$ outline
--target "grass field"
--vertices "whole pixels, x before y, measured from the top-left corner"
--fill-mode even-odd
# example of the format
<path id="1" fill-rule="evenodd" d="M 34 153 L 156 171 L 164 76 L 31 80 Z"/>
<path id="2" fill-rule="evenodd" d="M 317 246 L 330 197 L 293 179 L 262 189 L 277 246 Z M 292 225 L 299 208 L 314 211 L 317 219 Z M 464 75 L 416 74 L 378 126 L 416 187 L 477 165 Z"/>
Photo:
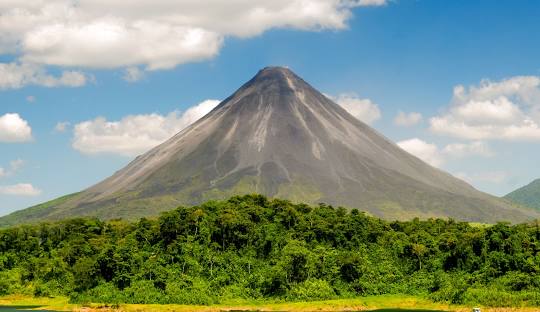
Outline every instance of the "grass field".
<path id="1" fill-rule="evenodd" d="M 233 311 L 288 311 L 295 312 L 336 311 L 371 311 L 378 310 L 382 312 L 407 312 L 411 310 L 423 310 L 427 312 L 451 311 L 460 312 L 472 312 L 472 307 L 450 305 L 432 302 L 426 299 L 408 296 L 390 295 L 383 296 L 373 296 L 351 299 L 305 302 L 276 302 L 232 301 L 223 304 L 208 306 L 176 305 L 141 304 L 123 304 L 116 306 L 107 305 L 95 303 L 82 305 L 69 303 L 67 298 L 62 297 L 54 298 L 35 298 L 23 296 L 10 296 L 0 297 L 0 306 L 37 306 L 39 310 L 60 311 L 79 311 L 83 312 L 102 311 L 111 311 L 115 310 L 129 312 L 149 311 L 154 312 L 210 312 Z M 482 308 L 482 312 L 527 312 L 540 311 L 538 308 Z"/>

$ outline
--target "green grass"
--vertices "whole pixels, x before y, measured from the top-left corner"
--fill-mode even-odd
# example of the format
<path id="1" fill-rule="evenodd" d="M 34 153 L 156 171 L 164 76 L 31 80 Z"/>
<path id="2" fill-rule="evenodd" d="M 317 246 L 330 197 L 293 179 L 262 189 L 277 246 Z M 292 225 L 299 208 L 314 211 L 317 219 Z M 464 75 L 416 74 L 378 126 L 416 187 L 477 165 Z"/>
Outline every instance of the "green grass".
<path id="1" fill-rule="evenodd" d="M 206 306 L 167 304 L 163 305 L 157 304 L 131 304 L 109 305 L 97 303 L 90 303 L 82 305 L 69 303 L 68 298 L 64 297 L 47 298 L 41 297 L 31 297 L 18 295 L 0 297 L 0 306 L 35 307 L 39 310 L 60 311 L 85 311 L 116 310 L 126 312 L 138 312 L 142 311 L 159 312 L 212 312 L 235 311 L 279 311 L 302 312 L 312 312 L 316 311 L 325 312 L 360 311 L 385 312 L 470 312 L 473 307 L 436 303 L 424 298 L 405 295 L 391 295 L 371 296 L 348 299 L 343 299 L 307 302 L 284 302 L 267 300 L 263 301 L 236 299 L 228 301 L 221 304 Z M 537 312 L 538 308 L 482 308 L 482 312 Z"/>
<path id="2" fill-rule="evenodd" d="M 68 298 L 64 297 L 57 297 L 53 298 L 45 297 L 31 297 L 24 295 L 9 295 L 7 296 L 0 297 L 0 307 L 16 307 L 19 309 L 25 309 L 29 307 L 33 307 L 35 309 L 40 309 L 52 311 L 71 311 L 79 309 L 81 306 L 68 303 Z"/>
<path id="3" fill-rule="evenodd" d="M 392 311 L 405 312 L 405 309 L 422 309 L 425 311 L 444 311 L 448 310 L 448 306 L 444 304 L 434 303 L 426 299 L 416 297 L 397 295 L 384 295 L 382 296 L 371 296 L 358 298 L 305 302 L 284 302 L 267 300 L 263 301 L 245 300 L 241 299 L 228 301 L 221 304 L 206 306 L 168 304 L 164 305 L 154 304 L 122 304 L 114 307 L 126 312 L 135 311 L 148 311 L 165 312 L 174 311 L 181 312 L 185 311 L 202 312 L 227 311 L 292 311 L 297 312 L 320 311 L 355 311 L 384 309 L 383 311 Z M 111 306 L 98 303 L 91 303 L 83 305 L 73 304 L 69 303 L 68 298 L 64 297 L 51 298 L 20 296 L 12 295 L 10 296 L 0 297 L 0 306 L 32 306 L 47 310 L 60 311 L 68 311 L 79 310 L 83 307 L 94 309 L 98 309 Z"/>

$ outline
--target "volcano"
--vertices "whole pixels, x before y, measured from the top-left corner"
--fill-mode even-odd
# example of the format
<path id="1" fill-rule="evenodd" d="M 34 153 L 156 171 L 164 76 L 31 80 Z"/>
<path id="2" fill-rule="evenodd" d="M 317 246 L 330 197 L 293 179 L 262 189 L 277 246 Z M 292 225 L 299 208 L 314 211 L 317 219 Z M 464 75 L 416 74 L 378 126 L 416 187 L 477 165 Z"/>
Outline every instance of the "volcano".
<path id="1" fill-rule="evenodd" d="M 376 216 L 388 219 L 447 217 L 468 221 L 489 222 L 504 220 L 515 222 L 538 217 L 538 213 L 481 192 L 464 182 L 423 162 L 353 116 L 288 69 L 280 67 L 267 67 L 258 72 L 254 77 L 205 116 L 167 141 L 135 159 L 128 165 L 105 180 L 79 193 L 14 213 L 6 218 L 20 222 L 57 219 L 78 216 L 95 216 L 105 219 L 151 216 L 181 205 L 195 205 L 211 199 L 224 199 L 236 194 L 259 193 L 267 196 L 314 204 L 321 203 L 360 209 Z"/>

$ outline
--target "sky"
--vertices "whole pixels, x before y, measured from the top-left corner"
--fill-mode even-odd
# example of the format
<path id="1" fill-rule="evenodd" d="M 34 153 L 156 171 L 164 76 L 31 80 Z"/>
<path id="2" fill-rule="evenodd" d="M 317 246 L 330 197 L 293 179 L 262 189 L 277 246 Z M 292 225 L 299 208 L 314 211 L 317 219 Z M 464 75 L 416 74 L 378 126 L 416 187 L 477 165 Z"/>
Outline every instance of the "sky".
<path id="1" fill-rule="evenodd" d="M 164 141 L 209 111 L 265 66 L 287 66 L 317 89 L 406 150 L 432 165 L 463 179 L 482 191 L 501 196 L 540 177 L 540 57 L 540 3 L 536 1 L 334 0 L 230 0 L 138 1 L 126 3 L 122 0 L 2 0 L 0 4 L 0 215 L 84 189 L 111 175 L 137 156 Z"/>

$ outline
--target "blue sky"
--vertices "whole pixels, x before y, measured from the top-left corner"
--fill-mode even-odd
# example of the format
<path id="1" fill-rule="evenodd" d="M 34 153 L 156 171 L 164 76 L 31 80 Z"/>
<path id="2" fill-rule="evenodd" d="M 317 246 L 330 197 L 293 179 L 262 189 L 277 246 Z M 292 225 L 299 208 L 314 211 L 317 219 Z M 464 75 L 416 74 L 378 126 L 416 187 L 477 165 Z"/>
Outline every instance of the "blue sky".
<path id="1" fill-rule="evenodd" d="M 309 8 L 300 1 L 285 1 L 270 5 L 264 1 L 250 1 L 250 8 L 240 1 L 233 1 L 232 8 L 220 7 L 209 13 L 204 8 L 176 6 L 175 1 L 164 1 L 163 9 L 143 7 L 126 12 L 120 1 L 110 1 L 106 20 L 98 1 L 83 1 L 76 9 L 70 0 L 51 0 L 52 4 L 72 10 L 77 21 L 50 13 L 36 0 L 22 6 L 0 5 L 0 47 L 0 215 L 86 188 L 117 171 L 137 155 L 195 120 L 249 79 L 261 68 L 270 65 L 286 66 L 404 148 L 434 165 L 468 181 L 481 190 L 497 195 L 502 195 L 539 177 L 540 169 L 537 165 L 540 137 L 540 41 L 536 32 L 540 27 L 540 3 L 533 1 L 405 1 L 366 0 L 362 1 L 318 0 Z M 173 10 L 188 13 L 190 18 L 164 19 Z M 15 15 L 21 11 L 41 18 L 34 23 Z"/>

